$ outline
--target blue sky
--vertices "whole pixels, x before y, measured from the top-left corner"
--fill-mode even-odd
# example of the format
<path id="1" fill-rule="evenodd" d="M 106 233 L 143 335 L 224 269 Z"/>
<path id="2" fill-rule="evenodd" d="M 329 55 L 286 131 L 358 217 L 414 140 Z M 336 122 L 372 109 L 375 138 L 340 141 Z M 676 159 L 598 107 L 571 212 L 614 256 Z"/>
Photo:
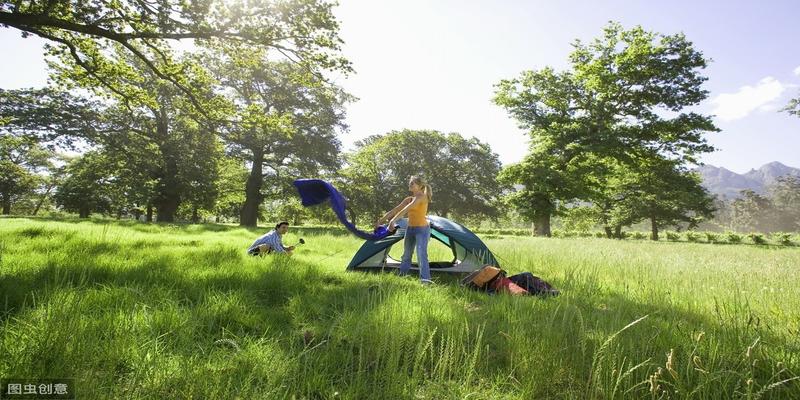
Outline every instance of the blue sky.
<path id="1" fill-rule="evenodd" d="M 527 150 L 526 137 L 503 110 L 491 103 L 494 84 L 505 78 L 512 78 L 525 70 L 551 66 L 557 69 L 565 68 L 573 39 L 588 41 L 598 36 L 608 20 L 620 21 L 624 26 L 642 25 L 646 29 L 667 34 L 682 32 L 713 62 L 705 72 L 709 79 L 705 86 L 710 92 L 709 99 L 698 107 L 698 111 L 714 115 L 721 132 L 707 136 L 718 151 L 702 158 L 704 162 L 742 173 L 774 160 L 800 168 L 800 118 L 777 112 L 791 98 L 800 95 L 800 29 L 800 1 L 746 2 L 742 1 L 668 2 L 638 1 L 502 1 L 408 0 L 404 1 L 344 0 L 334 10 L 340 21 L 344 55 L 352 61 L 356 73 L 348 77 L 334 77 L 338 83 L 361 100 L 347 106 L 350 131 L 342 137 L 348 150 L 357 139 L 398 129 L 435 129 L 475 137 L 489 143 L 505 164 L 520 160 Z M 5 61 L 0 64 L 0 88 L 42 86 L 47 80 L 40 39 L 21 39 L 13 29 L 0 29 L 0 53 Z"/>

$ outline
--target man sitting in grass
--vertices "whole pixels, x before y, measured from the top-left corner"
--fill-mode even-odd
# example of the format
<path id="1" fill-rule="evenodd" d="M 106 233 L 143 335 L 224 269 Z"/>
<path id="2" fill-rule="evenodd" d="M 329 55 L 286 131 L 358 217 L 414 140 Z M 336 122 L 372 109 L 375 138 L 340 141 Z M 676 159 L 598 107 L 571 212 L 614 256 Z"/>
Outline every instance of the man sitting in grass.
<path id="1" fill-rule="evenodd" d="M 288 232 L 289 224 L 285 221 L 281 221 L 276 225 L 275 229 L 258 238 L 248 249 L 248 253 L 255 256 L 269 254 L 273 252 L 290 254 L 295 248 L 295 246 L 284 247 L 282 243 L 282 236 Z"/>

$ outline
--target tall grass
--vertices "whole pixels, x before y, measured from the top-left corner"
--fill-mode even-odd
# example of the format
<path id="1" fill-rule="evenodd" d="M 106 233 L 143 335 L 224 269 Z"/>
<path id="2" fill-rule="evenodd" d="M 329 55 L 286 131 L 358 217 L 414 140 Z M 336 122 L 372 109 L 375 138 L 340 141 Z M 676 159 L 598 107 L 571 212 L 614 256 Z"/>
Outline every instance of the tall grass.
<path id="1" fill-rule="evenodd" d="M 519 399 L 542 398 L 800 398 L 800 330 L 799 247 L 752 246 L 710 246 L 700 243 L 511 237 L 487 239 L 487 244 L 510 274 L 528 270 L 554 284 L 563 294 L 553 299 L 489 296 L 459 288 L 454 277 L 436 276 L 438 286 L 425 288 L 414 279 L 380 274 L 345 273 L 345 267 L 362 242 L 327 229 L 292 229 L 284 242 L 294 244 L 301 235 L 308 242 L 291 257 L 250 258 L 243 251 L 261 231 L 214 225 L 153 225 L 70 220 L 0 219 L 0 377 L 74 378 L 80 398 L 422 398 Z M 449 260 L 447 249 L 431 243 L 432 260 Z"/>

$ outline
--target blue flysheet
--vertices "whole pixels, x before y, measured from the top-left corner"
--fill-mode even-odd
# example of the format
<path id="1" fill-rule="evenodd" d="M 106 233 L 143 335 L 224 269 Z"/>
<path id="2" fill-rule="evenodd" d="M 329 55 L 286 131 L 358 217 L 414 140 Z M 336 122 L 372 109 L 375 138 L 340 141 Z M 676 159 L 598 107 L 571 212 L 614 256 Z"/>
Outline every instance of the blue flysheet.
<path id="1" fill-rule="evenodd" d="M 307 207 L 317 205 L 328 201 L 332 209 L 342 224 L 351 232 L 362 239 L 369 240 L 377 240 L 385 237 L 390 234 L 386 226 L 379 226 L 371 233 L 365 232 L 360 230 L 351 222 L 347 219 L 346 212 L 346 201 L 342 194 L 333 186 L 329 183 L 323 180 L 317 179 L 296 179 L 293 183 L 297 189 L 302 201 L 302 205 Z"/>

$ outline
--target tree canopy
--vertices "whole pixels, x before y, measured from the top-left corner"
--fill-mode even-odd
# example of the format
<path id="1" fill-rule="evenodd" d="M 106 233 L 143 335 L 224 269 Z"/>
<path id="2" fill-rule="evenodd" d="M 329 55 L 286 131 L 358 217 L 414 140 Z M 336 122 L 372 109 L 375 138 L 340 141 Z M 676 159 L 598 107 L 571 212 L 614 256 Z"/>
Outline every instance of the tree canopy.
<path id="1" fill-rule="evenodd" d="M 180 0 L 46 1 L 21 1 L 11 12 L 0 12 L 0 26 L 15 28 L 21 31 L 23 36 L 36 35 L 48 41 L 48 52 L 70 62 L 107 87 L 114 87 L 108 78 L 122 72 L 117 55 L 120 50 L 137 59 L 159 79 L 169 81 L 198 105 L 196 95 L 185 74 L 186 64 L 175 60 L 173 46 L 176 41 L 189 40 L 195 44 L 213 46 L 217 43 L 236 43 L 263 50 L 269 50 L 314 71 L 320 68 L 350 71 L 350 63 L 338 54 L 342 42 L 338 37 L 338 24 L 331 11 L 332 4 L 316 0 L 197 0 L 188 2 Z"/>
<path id="2" fill-rule="evenodd" d="M 351 207 L 371 220 L 397 204 L 408 191 L 408 178 L 413 175 L 423 175 L 433 188 L 433 201 L 429 206 L 429 211 L 444 216 L 496 216 L 494 204 L 501 193 L 501 186 L 496 179 L 501 167 L 497 154 L 493 153 L 488 145 L 473 138 L 467 139 L 456 133 L 443 134 L 437 131 L 424 131 L 404 130 L 390 132 L 384 135 L 375 135 L 358 142 L 356 150 L 348 156 L 347 167 L 342 173 L 343 191 L 350 201 Z"/>
<path id="3" fill-rule="evenodd" d="M 531 149 L 525 161 L 511 167 L 504 175 L 508 183 L 522 186 L 521 190 L 511 196 L 517 207 L 529 208 L 539 235 L 549 235 L 549 220 L 557 201 L 568 202 L 577 199 L 590 200 L 609 169 L 604 164 L 611 160 L 633 166 L 643 158 L 655 156 L 682 162 L 694 163 L 698 154 L 712 150 L 702 135 L 717 130 L 709 117 L 683 110 L 706 99 L 708 93 L 701 86 L 706 79 L 700 72 L 707 64 L 706 60 L 682 34 L 662 35 L 646 31 L 641 26 L 626 30 L 618 23 L 610 23 L 599 38 L 588 44 L 576 41 L 570 57 L 570 69 L 559 73 L 548 67 L 539 70 L 523 72 L 520 77 L 502 81 L 496 85 L 495 103 L 503 107 L 530 133 Z"/>

